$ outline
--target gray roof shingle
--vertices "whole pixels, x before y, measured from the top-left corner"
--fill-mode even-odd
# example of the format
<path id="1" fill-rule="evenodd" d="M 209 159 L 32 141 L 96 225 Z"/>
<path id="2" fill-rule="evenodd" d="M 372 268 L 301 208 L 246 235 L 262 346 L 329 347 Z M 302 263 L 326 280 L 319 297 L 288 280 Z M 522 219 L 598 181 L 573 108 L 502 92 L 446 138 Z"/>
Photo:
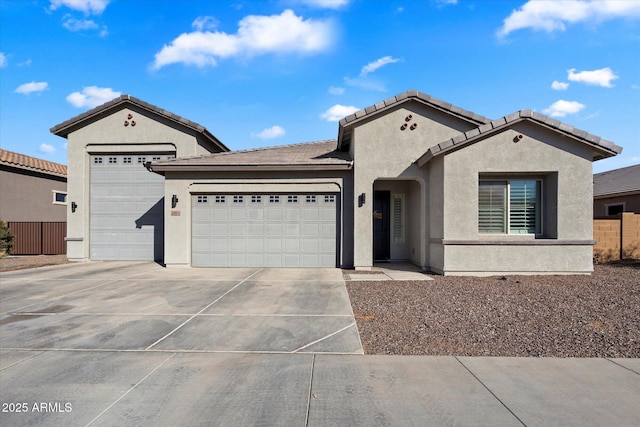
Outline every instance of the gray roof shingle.
<path id="1" fill-rule="evenodd" d="M 125 94 L 63 122 L 51 128 L 50 132 L 56 135 L 66 138 L 69 133 L 84 122 L 100 115 L 123 104 L 129 103 L 164 117 L 172 121 L 180 124 L 201 134 L 213 144 L 217 146 L 223 151 L 229 151 L 229 149 L 203 126 L 163 109 L 134 97 L 130 95 Z"/>
<path id="2" fill-rule="evenodd" d="M 640 192 L 640 164 L 622 168 L 596 174 L 593 175 L 594 189 L 594 197 L 599 197 L 610 196 L 623 193 Z"/>
<path id="3" fill-rule="evenodd" d="M 335 139 L 314 142 L 227 152 L 223 153 L 216 153 L 187 158 L 156 161 L 151 164 L 151 170 L 156 171 L 204 170 L 212 171 L 217 170 L 258 170 L 270 169 L 287 170 L 324 169 L 328 170 L 343 169 L 348 169 L 352 167 L 352 160 L 347 152 L 337 151 Z"/>
<path id="4" fill-rule="evenodd" d="M 408 90 L 386 100 L 367 107 L 341 119 L 338 124 L 342 127 L 347 126 L 359 119 L 391 107 L 397 104 L 411 100 L 418 100 L 435 108 L 477 123 L 479 124 L 489 122 L 488 118 L 482 116 L 456 106 L 416 90 Z"/>
<path id="5" fill-rule="evenodd" d="M 509 127 L 518 122 L 526 120 L 532 121 L 540 124 L 560 133 L 568 135 L 588 145 L 597 150 L 601 155 L 595 159 L 613 156 L 621 152 L 622 148 L 611 142 L 566 124 L 542 114 L 529 110 L 520 110 L 472 130 L 457 136 L 432 147 L 417 161 L 419 166 L 422 166 L 428 162 L 434 157 L 461 148 L 474 142 L 490 134 Z"/>

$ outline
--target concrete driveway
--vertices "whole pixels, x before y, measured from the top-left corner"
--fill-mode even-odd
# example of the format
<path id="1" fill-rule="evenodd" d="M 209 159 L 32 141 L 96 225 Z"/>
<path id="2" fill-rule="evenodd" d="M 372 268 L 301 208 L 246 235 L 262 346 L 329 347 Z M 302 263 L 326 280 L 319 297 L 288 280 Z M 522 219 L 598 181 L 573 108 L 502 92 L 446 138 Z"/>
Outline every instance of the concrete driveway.
<path id="1" fill-rule="evenodd" d="M 7 273 L 2 275 L 0 302 L 3 348 L 54 350 L 144 350 L 222 352 L 326 353 L 359 354 L 363 353 L 341 271 L 334 269 L 165 269 L 153 263 L 104 262 L 79 264 Z"/>
<path id="2" fill-rule="evenodd" d="M 569 359 L 364 356 L 340 270 L 214 269 L 167 270 L 149 263 L 84 263 L 0 274 L 0 425 L 83 426 L 266 425 L 270 426 L 397 425 L 585 426 L 640 425 L 640 359 Z"/>

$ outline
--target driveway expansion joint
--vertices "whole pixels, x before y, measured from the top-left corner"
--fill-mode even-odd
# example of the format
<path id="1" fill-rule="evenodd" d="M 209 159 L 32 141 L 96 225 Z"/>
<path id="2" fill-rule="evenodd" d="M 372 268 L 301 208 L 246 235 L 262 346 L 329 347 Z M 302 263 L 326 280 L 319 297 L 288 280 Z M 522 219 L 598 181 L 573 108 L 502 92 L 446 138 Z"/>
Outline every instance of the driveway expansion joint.
<path id="1" fill-rule="evenodd" d="M 519 423 L 526 427 L 526 425 L 507 405 L 479 378 L 460 360 L 458 356 L 453 356 L 464 368 L 467 372 L 475 378 L 494 398 L 510 413 L 517 419 Z"/>

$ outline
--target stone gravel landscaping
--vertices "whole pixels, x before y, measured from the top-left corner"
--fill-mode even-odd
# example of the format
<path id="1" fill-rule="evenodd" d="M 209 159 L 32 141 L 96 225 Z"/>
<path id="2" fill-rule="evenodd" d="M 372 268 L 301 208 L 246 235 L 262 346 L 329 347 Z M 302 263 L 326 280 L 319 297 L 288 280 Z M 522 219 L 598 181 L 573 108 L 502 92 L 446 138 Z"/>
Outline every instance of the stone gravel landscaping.
<path id="1" fill-rule="evenodd" d="M 616 264 L 596 265 L 593 275 L 562 276 L 558 275 L 542 276 L 447 277 L 433 275 L 432 281 L 348 281 L 347 286 L 362 342 L 366 354 L 488 356 L 539 357 L 599 357 L 640 358 L 640 261 L 629 261 Z"/>

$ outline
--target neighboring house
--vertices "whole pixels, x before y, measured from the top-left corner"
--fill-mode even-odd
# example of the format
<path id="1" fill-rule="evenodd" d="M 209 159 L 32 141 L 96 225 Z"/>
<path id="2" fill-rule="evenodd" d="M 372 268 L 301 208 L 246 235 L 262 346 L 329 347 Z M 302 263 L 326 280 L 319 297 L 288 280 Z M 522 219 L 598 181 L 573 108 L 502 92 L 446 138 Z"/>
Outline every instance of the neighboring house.
<path id="1" fill-rule="evenodd" d="M 64 224 L 67 219 L 67 166 L 5 150 L 0 149 L 0 219 L 8 223 L 14 235 L 14 247 L 12 252 L 20 254 L 51 253 L 64 253 Z M 47 227 L 51 230 L 46 240 L 42 240 L 43 224 L 51 224 Z M 47 240 L 58 240 L 53 243 Z M 35 235 L 33 230 L 38 231 Z"/>
<path id="2" fill-rule="evenodd" d="M 593 193 L 594 197 L 593 208 L 593 217 L 613 216 L 623 212 L 632 212 L 640 214 L 640 164 L 636 165 L 600 173 L 593 175 Z"/>
<path id="3" fill-rule="evenodd" d="M 257 266 L 370 268 L 378 261 L 409 261 L 428 271 L 444 274 L 587 273 L 592 271 L 592 162 L 622 152 L 615 144 L 530 110 L 522 110 L 493 121 L 417 91 L 406 91 L 340 120 L 337 140 L 231 152 L 202 126 L 126 95 L 53 127 L 51 132 L 68 139 L 69 165 L 69 199 L 78 209 L 69 212 L 68 255 L 71 260 L 154 259 L 170 266 Z"/>

